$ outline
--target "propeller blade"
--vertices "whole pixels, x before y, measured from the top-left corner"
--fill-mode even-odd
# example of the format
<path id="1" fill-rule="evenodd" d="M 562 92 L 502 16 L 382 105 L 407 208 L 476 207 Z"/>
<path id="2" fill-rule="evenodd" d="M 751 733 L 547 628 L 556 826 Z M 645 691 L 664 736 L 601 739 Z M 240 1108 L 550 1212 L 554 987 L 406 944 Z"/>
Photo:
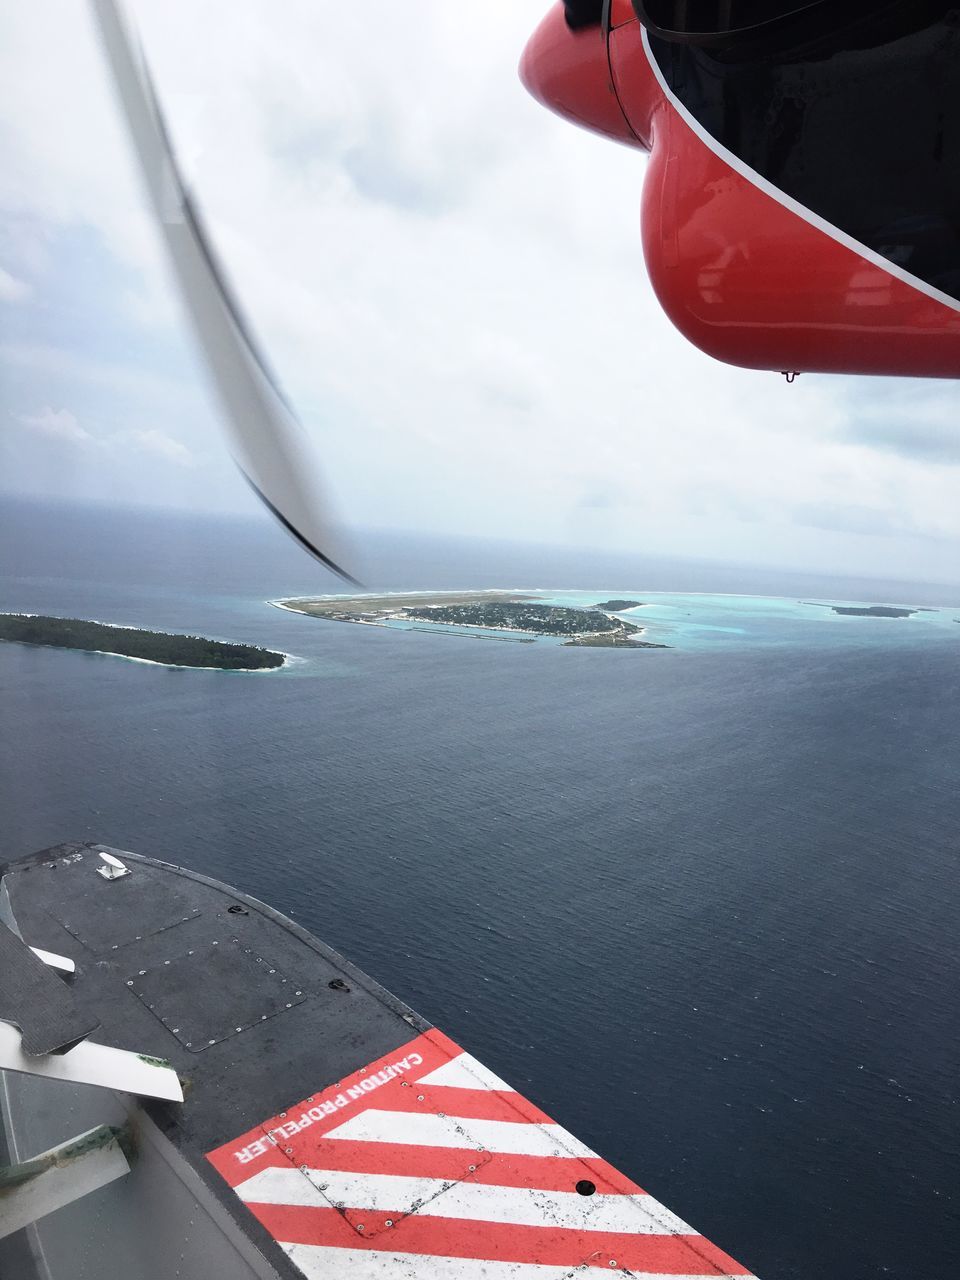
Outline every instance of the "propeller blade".
<path id="1" fill-rule="evenodd" d="M 309 441 L 251 333 L 215 253 L 196 205 L 182 178 L 140 45 L 125 21 L 117 0 L 91 0 L 122 109 L 188 316 L 228 425 L 235 460 L 251 486 L 280 523 L 322 564 L 348 582 L 361 585 L 342 565 L 327 506 L 315 475 L 315 463 Z"/>

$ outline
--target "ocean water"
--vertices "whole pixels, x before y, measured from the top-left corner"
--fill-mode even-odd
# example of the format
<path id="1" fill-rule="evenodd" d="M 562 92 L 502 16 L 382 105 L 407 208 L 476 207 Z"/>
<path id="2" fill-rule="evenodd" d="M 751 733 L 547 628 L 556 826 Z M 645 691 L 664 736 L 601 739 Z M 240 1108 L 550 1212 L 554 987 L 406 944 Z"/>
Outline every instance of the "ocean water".
<path id="1" fill-rule="evenodd" d="M 363 541 L 376 589 L 539 587 L 547 598 L 592 603 L 617 593 L 645 602 L 636 617 L 670 649 L 632 652 L 501 643 L 321 622 L 271 608 L 266 600 L 339 589 L 269 525 L 37 505 L 6 500 L 0 508 L 0 609 L 60 613 L 266 644 L 297 656 L 288 670 L 254 675 L 168 670 L 92 655 L 0 644 L 0 856 L 13 856 L 66 839 L 94 839 L 187 864 L 277 905 L 356 961 L 765 1280 L 949 1280 L 960 1264 L 960 1108 L 957 1103 L 960 967 L 960 593 L 956 588 L 851 582 L 487 544 L 372 536 Z M 937 610 L 905 620 L 845 619 L 818 605 L 833 601 L 925 605 Z"/>

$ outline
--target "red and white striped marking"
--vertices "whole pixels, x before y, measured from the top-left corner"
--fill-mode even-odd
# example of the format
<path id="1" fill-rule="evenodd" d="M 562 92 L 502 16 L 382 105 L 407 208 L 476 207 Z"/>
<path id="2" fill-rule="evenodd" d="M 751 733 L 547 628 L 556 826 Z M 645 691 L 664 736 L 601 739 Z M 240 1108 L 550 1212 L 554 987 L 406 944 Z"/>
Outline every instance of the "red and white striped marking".
<path id="1" fill-rule="evenodd" d="M 638 1280 L 747 1277 L 748 1273 L 435 1029 L 207 1156 L 303 1274 L 313 1280 L 381 1280 L 386 1275 L 406 1280 L 565 1280 L 576 1270 L 590 1267 L 627 1272 Z M 593 1185 L 589 1195 L 577 1191 L 577 1183 Z"/>

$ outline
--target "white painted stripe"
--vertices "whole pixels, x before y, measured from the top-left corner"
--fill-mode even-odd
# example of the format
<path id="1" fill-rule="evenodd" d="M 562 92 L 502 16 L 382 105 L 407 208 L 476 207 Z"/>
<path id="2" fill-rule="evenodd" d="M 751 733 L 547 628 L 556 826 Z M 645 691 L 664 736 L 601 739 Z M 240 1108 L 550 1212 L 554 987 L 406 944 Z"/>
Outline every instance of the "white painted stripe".
<path id="1" fill-rule="evenodd" d="M 503 1081 L 470 1054 L 464 1052 L 428 1074 L 420 1078 L 418 1083 L 441 1086 L 514 1092 L 510 1086 Z"/>
<path id="2" fill-rule="evenodd" d="M 330 1207 L 331 1200 L 322 1193 L 310 1178 L 298 1168 L 287 1168 L 274 1167 L 265 1169 L 233 1188 L 237 1194 L 245 1203 L 282 1204 L 293 1206 Z"/>
<path id="3" fill-rule="evenodd" d="M 590 1149 L 558 1125 L 509 1122 L 368 1109 L 328 1133 L 326 1138 L 391 1144 L 446 1147 L 485 1150 L 498 1153 L 553 1157 L 598 1158 Z"/>
<path id="4" fill-rule="evenodd" d="M 568 1266 L 553 1266 L 382 1252 L 374 1250 L 355 1250 L 297 1244 L 283 1244 L 284 1249 L 295 1266 L 310 1280 L 568 1280 L 573 1275 L 586 1278 L 591 1272 L 580 1272 Z M 664 1280 L 662 1274 L 630 1272 L 632 1280 Z M 671 1275 L 668 1280 L 704 1280 L 703 1276 L 685 1276 Z M 749 1280 L 748 1276 L 737 1280 Z"/>
<path id="5" fill-rule="evenodd" d="M 733 169 L 789 210 L 836 241 L 889 274 L 955 311 L 960 311 L 960 301 L 909 272 L 845 232 L 789 195 L 748 165 L 709 133 L 671 89 L 652 51 L 647 30 L 641 27 L 642 39 L 649 63 L 666 96 L 677 112 L 696 135 L 718 156 Z"/>
<path id="6" fill-rule="evenodd" d="M 585 1197 L 574 1191 L 564 1192 L 388 1175 L 347 1173 L 340 1171 L 267 1168 L 237 1187 L 237 1194 L 248 1203 L 327 1206 L 402 1214 L 415 1212 L 421 1217 L 442 1217 L 484 1222 L 642 1235 L 649 1234 L 697 1235 L 696 1231 L 648 1195 L 601 1194 Z"/>

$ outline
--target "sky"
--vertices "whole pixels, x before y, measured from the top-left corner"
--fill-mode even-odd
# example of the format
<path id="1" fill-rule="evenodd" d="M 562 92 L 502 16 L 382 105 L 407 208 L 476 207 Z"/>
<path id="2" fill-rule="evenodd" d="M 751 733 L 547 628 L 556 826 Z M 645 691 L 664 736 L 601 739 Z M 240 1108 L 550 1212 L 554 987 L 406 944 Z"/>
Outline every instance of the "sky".
<path id="1" fill-rule="evenodd" d="M 645 274 L 638 230 L 645 157 L 558 121 L 524 93 L 515 70 L 524 42 L 547 8 L 545 0 L 348 5 L 321 0 L 141 0 L 132 7 L 184 169 L 247 314 L 313 442 L 346 524 L 944 582 L 960 582 L 960 428 L 957 391 L 951 382 L 803 376 L 790 386 L 781 376 L 727 368 L 688 346 L 660 312 Z M 255 500 L 236 473 L 183 320 L 115 104 L 88 7 L 79 0 L 33 0 L 0 8 L 0 492 L 211 511 L 250 512 Z"/>

